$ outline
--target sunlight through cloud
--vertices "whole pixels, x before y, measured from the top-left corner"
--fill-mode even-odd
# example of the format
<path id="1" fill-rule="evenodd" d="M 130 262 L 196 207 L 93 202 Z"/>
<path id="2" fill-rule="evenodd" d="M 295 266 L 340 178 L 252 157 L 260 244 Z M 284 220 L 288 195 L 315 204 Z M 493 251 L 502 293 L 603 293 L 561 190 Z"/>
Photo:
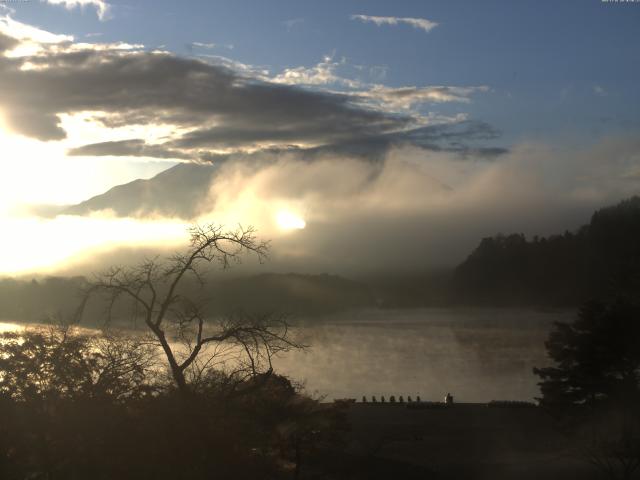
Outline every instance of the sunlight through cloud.
<path id="1" fill-rule="evenodd" d="M 279 211 L 276 215 L 276 222 L 279 228 L 283 230 L 298 230 L 303 229 L 307 226 L 305 220 L 298 216 L 288 211 Z"/>

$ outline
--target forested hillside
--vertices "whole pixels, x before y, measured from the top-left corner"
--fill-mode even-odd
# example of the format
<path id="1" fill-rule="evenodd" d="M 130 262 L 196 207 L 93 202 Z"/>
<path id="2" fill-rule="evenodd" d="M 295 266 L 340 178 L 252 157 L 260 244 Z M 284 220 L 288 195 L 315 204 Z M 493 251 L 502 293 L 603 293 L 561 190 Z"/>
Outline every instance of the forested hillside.
<path id="1" fill-rule="evenodd" d="M 455 303 L 493 305 L 517 305 L 534 304 L 556 306 L 573 306 L 589 298 L 603 298 L 635 292 L 640 284 L 640 197 L 633 197 L 614 206 L 601 209 L 594 213 L 589 224 L 576 231 L 548 237 L 535 237 L 529 240 L 522 234 L 499 235 L 483 239 L 466 260 L 455 269 L 451 286 L 451 300 Z"/>

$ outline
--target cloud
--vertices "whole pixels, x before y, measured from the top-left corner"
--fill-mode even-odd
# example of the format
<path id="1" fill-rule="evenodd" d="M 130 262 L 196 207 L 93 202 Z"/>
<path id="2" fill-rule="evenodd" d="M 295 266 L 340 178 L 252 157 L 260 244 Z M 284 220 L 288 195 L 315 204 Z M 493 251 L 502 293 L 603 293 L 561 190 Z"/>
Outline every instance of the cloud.
<path id="1" fill-rule="evenodd" d="M 211 49 L 216 48 L 217 44 L 213 43 L 207 43 L 197 42 L 193 42 L 191 45 L 195 47 L 198 47 L 207 49 Z"/>
<path id="2" fill-rule="evenodd" d="M 10 50 L 18 44 L 18 40 L 16 40 L 16 39 L 0 33 L 0 53 L 2 53 L 8 50 Z"/>
<path id="3" fill-rule="evenodd" d="M 409 117 L 402 118 L 355 107 L 346 96 L 329 93 L 305 91 L 287 86 L 274 84 L 247 77 L 225 66 L 208 64 L 198 60 L 181 58 L 168 54 L 123 50 L 111 46 L 86 44 L 82 49 L 46 50 L 41 54 L 17 59 L 0 59 L 3 74 L 0 78 L 0 88 L 13 94 L 0 99 L 4 112 L 12 112 L 6 120 L 15 131 L 44 140 L 65 138 L 59 126 L 58 114 L 86 111 L 104 112 L 112 123 L 144 124 L 158 121 L 185 126 L 198 126 L 204 131 L 255 131 L 256 137 L 247 136 L 247 143 L 264 140 L 264 135 L 257 133 L 266 125 L 275 131 L 295 131 L 298 123 L 308 130 L 302 137 L 319 141 L 311 132 L 315 131 L 321 138 L 323 129 L 336 122 L 357 130 L 371 125 L 383 130 L 401 128 L 412 121 Z M 33 67 L 29 69 L 21 68 L 27 63 Z M 292 135 L 280 135 L 283 139 Z"/>
<path id="4" fill-rule="evenodd" d="M 108 127 L 163 125 L 173 127 L 174 134 L 152 145 L 133 140 L 81 147 L 71 150 L 72 155 L 101 154 L 109 150 L 114 155 L 155 156 L 159 158 L 200 159 L 212 155 L 278 149 L 315 149 L 368 144 L 372 146 L 411 143 L 427 148 L 450 149 L 461 152 L 471 147 L 459 133 L 455 145 L 433 141 L 433 129 L 424 126 L 457 123 L 465 119 L 426 115 L 410 110 L 410 106 L 426 99 L 463 101 L 482 87 L 443 87 L 388 89 L 379 86 L 366 93 L 361 91 L 341 92 L 317 89 L 301 88 L 298 84 L 322 85 L 331 81 L 367 90 L 368 85 L 341 79 L 334 70 L 345 62 L 328 57 L 311 69 L 290 69 L 273 78 L 263 71 L 219 57 L 207 61 L 176 56 L 166 52 L 144 51 L 143 46 L 120 43 L 76 43 L 72 37 L 56 35 L 5 18 L 0 21 L 0 31 L 8 38 L 2 42 L 8 48 L 18 41 L 11 56 L 0 57 L 0 90 L 12 94 L 0 97 L 0 105 L 7 126 L 18 133 L 45 141 L 65 139 L 67 135 L 60 116 L 91 112 L 92 120 Z"/>
<path id="5" fill-rule="evenodd" d="M 286 20 L 282 22 L 286 27 L 288 31 L 292 30 L 295 27 L 305 22 L 304 18 L 294 18 L 292 19 Z"/>
<path id="6" fill-rule="evenodd" d="M 53 34 L 5 17 L 0 17 L 0 47 L 5 53 L 0 59 L 0 91 L 12 93 L 0 97 L 0 109 L 5 127 L 16 133 L 44 141 L 64 141 L 77 125 L 63 122 L 63 118 L 78 117 L 109 130 L 136 129 L 135 133 L 102 136 L 106 141 L 79 145 L 76 139 L 68 153 L 72 156 L 150 157 L 188 161 L 208 161 L 239 153 L 307 151 L 309 159 L 324 151 L 379 159 L 389 148 L 409 144 L 430 150 L 455 152 L 467 157 L 471 152 L 484 157 L 500 155 L 505 150 L 485 143 L 497 139 L 496 131 L 482 138 L 476 134 L 478 123 L 469 122 L 465 114 L 445 115 L 413 109 L 421 104 L 450 101 L 467 102 L 473 94 L 486 91 L 487 87 L 454 87 L 440 86 L 392 88 L 346 78 L 337 72 L 350 67 L 344 58 L 337 60 L 330 54 L 315 66 L 290 68 L 273 77 L 266 69 L 243 64 L 220 56 L 208 55 L 205 59 L 180 57 L 164 51 L 148 51 L 141 44 L 76 42 L 71 36 Z M 162 138 L 149 139 L 139 131 L 160 126 L 167 132 Z M 199 49 L 214 45 L 195 42 Z"/>
<path id="7" fill-rule="evenodd" d="M 191 42 L 186 45 L 187 50 L 192 53 L 196 50 L 212 50 L 218 48 L 225 48 L 231 50 L 235 47 L 231 44 L 220 44 L 208 42 Z M 206 57 L 208 55 L 203 55 L 199 54 L 198 56 L 202 56 Z"/>
<path id="8" fill-rule="evenodd" d="M 593 91 L 596 95 L 601 96 L 607 96 L 608 93 L 602 86 L 598 85 L 594 85 L 593 87 Z"/>
<path id="9" fill-rule="evenodd" d="M 55 34 L 24 23 L 15 20 L 8 15 L 0 16 L 0 32 L 8 36 L 21 43 L 53 44 L 69 43 L 73 41 L 74 37 L 70 35 L 59 34 Z"/>
<path id="10" fill-rule="evenodd" d="M 408 110 L 419 104 L 453 102 L 469 103 L 473 94 L 489 92 L 489 86 L 422 86 L 388 87 L 342 76 L 337 73 L 338 69 L 349 67 L 345 58 L 335 61 L 333 55 L 326 55 L 321 62 L 311 67 L 302 66 L 287 68 L 277 75 L 271 78 L 271 81 L 283 84 L 317 86 L 331 85 L 356 90 L 349 93 L 371 103 L 389 109 Z M 357 70 L 363 70 L 362 66 L 353 66 Z M 379 73 L 374 69 L 373 74 L 379 77 Z"/>
<path id="11" fill-rule="evenodd" d="M 328 155 L 313 162 L 306 162 L 292 154 L 259 168 L 254 163 L 232 162 L 225 165 L 210 190 L 209 205 L 215 205 L 211 216 L 230 220 L 248 217 L 267 235 L 274 238 L 274 251 L 277 261 L 309 270 L 360 273 L 367 271 L 411 270 L 458 263 L 466 256 L 482 237 L 504 232 L 523 232 L 529 235 L 546 235 L 573 229 L 587 222 L 593 210 L 635 193 L 640 186 L 640 179 L 625 177 L 640 165 L 640 142 L 632 138 L 610 138 L 597 145 L 566 151 L 539 144 L 521 144 L 495 162 L 459 162 L 450 152 L 436 152 L 407 147 L 390 150 L 381 164 Z M 279 233 L 271 223 L 276 212 L 284 209 L 301 216 L 308 227 L 291 235 Z M 610 160 L 605 166 L 602 157 Z"/>
<path id="12" fill-rule="evenodd" d="M 173 159 L 193 159 L 193 156 L 183 152 L 167 149 L 160 145 L 149 145 L 142 139 L 130 139 L 126 140 L 104 142 L 86 145 L 68 150 L 67 154 L 71 156 L 116 156 L 147 157 Z"/>
<path id="13" fill-rule="evenodd" d="M 269 71 L 267 67 L 248 64 L 220 55 L 198 53 L 197 55 L 198 59 L 216 67 L 224 67 L 233 71 L 240 76 L 249 77 L 264 81 L 269 81 Z"/>
<path id="14" fill-rule="evenodd" d="M 323 85 L 336 84 L 352 88 L 358 88 L 362 86 L 361 82 L 342 77 L 336 74 L 336 71 L 339 66 L 346 64 L 346 60 L 334 61 L 333 55 L 326 55 L 321 62 L 312 67 L 306 67 L 302 66 L 284 69 L 285 70 L 271 79 L 273 82 L 278 83 L 292 85 Z"/>
<path id="15" fill-rule="evenodd" d="M 211 152 L 207 147 L 211 144 L 228 145 L 235 140 L 224 132 L 208 132 L 196 131 L 177 140 L 164 143 L 148 143 L 141 139 L 132 139 L 95 143 L 69 149 L 66 153 L 71 156 L 102 156 L 147 157 L 181 160 L 188 160 L 200 163 L 218 163 L 230 160 L 244 159 L 259 162 L 266 156 L 293 155 L 306 161 L 312 161 L 328 156 L 365 160 L 371 162 L 381 162 L 390 150 L 404 146 L 412 146 L 431 151 L 456 153 L 461 158 L 494 159 L 507 153 L 507 149 L 498 147 L 470 146 L 469 142 L 476 141 L 480 142 L 494 140 L 500 135 L 497 130 L 484 122 L 464 120 L 445 123 L 443 122 L 410 130 L 382 135 L 375 134 L 359 138 L 333 142 L 315 147 L 302 147 L 291 145 L 258 149 L 252 152 L 219 153 Z M 245 135 L 255 135 L 255 132 L 244 132 Z M 226 136 L 222 141 L 218 136 Z"/>
<path id="16" fill-rule="evenodd" d="M 457 86 L 433 86 L 419 87 L 415 86 L 395 88 L 376 85 L 369 90 L 358 93 L 361 97 L 373 100 L 392 108 L 411 109 L 415 104 L 426 103 L 461 102 L 469 103 L 471 95 L 476 93 L 489 91 L 488 86 L 455 87 Z"/>
<path id="17" fill-rule="evenodd" d="M 103 0 L 40 0 L 50 4 L 63 6 L 68 9 L 91 7 L 95 8 L 99 19 L 103 21 L 109 19 L 111 7 L 108 3 Z"/>
<path id="18" fill-rule="evenodd" d="M 351 15 L 350 19 L 368 23 L 373 23 L 378 26 L 386 25 L 390 25 L 394 26 L 402 24 L 406 24 L 418 29 L 429 32 L 440 24 L 423 18 L 378 16 L 358 15 Z"/>
<path id="19" fill-rule="evenodd" d="M 92 202 L 94 212 L 73 211 L 86 217 L 61 217 L 32 226 L 37 238 L 53 236 L 64 252 L 69 251 L 68 232 L 85 232 L 100 228 L 108 230 L 105 244 L 99 235 L 73 235 L 71 258 L 96 260 L 98 252 L 106 252 L 115 234 L 130 247 L 145 245 L 152 237 L 155 247 L 177 248 L 175 232 L 182 233 L 186 218 L 196 214 L 199 221 L 214 221 L 227 225 L 254 224 L 262 238 L 273 240 L 269 271 L 329 272 L 356 276 L 371 273 L 423 271 L 432 267 L 451 266 L 461 262 L 484 236 L 521 231 L 527 235 L 547 235 L 572 230 L 587 222 L 594 210 L 636 193 L 640 187 L 640 141 L 634 137 L 610 137 L 595 145 L 569 149 L 537 144 L 520 144 L 493 161 L 460 161 L 460 155 L 405 146 L 390 148 L 379 162 L 332 152 L 318 152 L 311 162 L 307 151 L 261 152 L 249 155 L 237 155 L 215 165 L 180 164 L 150 180 L 140 180 L 113 189 Z M 19 259 L 37 260 L 28 255 L 33 246 L 23 241 L 25 228 L 15 224 L 4 224 L 8 243 Z M 304 230 L 281 231 L 276 220 L 281 211 L 306 221 Z M 141 220 L 175 225 L 170 231 L 156 231 L 138 236 L 127 234 L 131 230 L 144 233 Z M 123 252 L 114 251 L 103 257 L 107 265 Z M 136 218 L 114 218 L 114 212 L 125 216 L 140 215 Z M 132 255 L 122 261 L 141 258 Z"/>
<path id="20" fill-rule="evenodd" d="M 422 128 L 421 132 L 407 132 L 406 137 L 399 134 L 358 143 L 345 143 L 311 149 L 296 148 L 263 150 L 248 154 L 215 155 L 208 158 L 204 155 L 199 158 L 204 164 L 181 164 L 162 173 L 152 180 L 134 182 L 128 185 L 119 186 L 68 211 L 79 214 L 97 210 L 110 210 L 121 216 L 139 216 L 144 219 L 150 215 L 174 218 L 177 214 L 187 221 L 211 212 L 212 205 L 216 205 L 213 216 L 222 218 L 226 207 L 220 206 L 219 199 L 207 196 L 207 178 L 212 178 L 211 186 L 216 188 L 229 183 L 227 172 L 240 166 L 242 171 L 238 178 L 250 177 L 256 172 L 265 170 L 272 171 L 284 161 L 296 166 L 296 172 L 287 172 L 283 177 L 289 174 L 303 176 L 309 171 L 309 189 L 313 177 L 320 183 L 315 189 L 322 189 L 326 187 L 324 178 L 328 178 L 329 174 L 319 175 L 320 168 L 311 166 L 318 164 L 345 165 L 344 175 L 348 175 L 348 165 L 358 166 L 358 172 L 367 171 L 366 177 L 375 177 L 375 172 L 384 168 L 390 157 L 399 159 L 397 152 L 407 152 L 408 157 L 419 158 L 412 167 L 421 172 L 420 161 L 429 161 L 433 164 L 433 158 L 447 159 L 455 163 L 462 163 L 461 158 L 466 157 L 473 160 L 484 160 L 487 156 L 495 159 L 508 153 L 504 150 L 494 149 L 471 149 L 457 144 L 460 138 L 490 139 L 498 135 L 488 124 L 468 121 L 453 125 L 437 125 Z M 73 155 L 105 155 L 179 157 L 175 150 L 162 150 L 162 146 L 145 144 L 143 140 L 137 139 L 88 145 L 69 152 Z M 448 188 L 436 179 L 442 174 L 442 169 L 428 181 L 441 188 Z M 274 186 L 278 193 L 287 190 Z M 360 179 L 355 182 L 359 184 L 365 181 Z M 445 175 L 447 182 L 451 175 Z M 262 204 L 264 199 L 256 199 Z M 241 218 L 233 218 L 234 223 Z"/>
<path id="21" fill-rule="evenodd" d="M 138 204 L 143 217 L 185 213 L 202 221 L 213 220 L 229 225 L 240 223 L 256 225 L 262 237 L 272 239 L 273 250 L 269 270 L 315 272 L 323 271 L 355 275 L 376 272 L 421 270 L 461 262 L 482 237 L 499 233 L 522 232 L 528 235 L 546 235 L 573 229 L 587 222 L 593 210 L 637 192 L 640 179 L 635 173 L 640 165 L 640 142 L 633 138 L 610 138 L 596 145 L 573 150 L 559 149 L 540 144 L 521 144 L 492 162 L 460 161 L 459 156 L 445 151 L 430 151 L 410 146 L 392 147 L 379 162 L 335 152 L 317 152 L 312 162 L 305 151 L 276 152 L 234 156 L 214 166 L 181 165 L 162 174 L 162 178 L 139 185 L 119 200 L 101 198 L 103 208 L 121 205 L 129 216 L 137 204 L 130 200 L 141 194 L 147 203 Z M 282 211 L 305 220 L 306 229 L 285 233 L 277 227 L 277 217 Z M 211 179 L 207 189 L 187 188 L 186 176 Z M 163 203 L 171 210 L 163 213 Z"/>

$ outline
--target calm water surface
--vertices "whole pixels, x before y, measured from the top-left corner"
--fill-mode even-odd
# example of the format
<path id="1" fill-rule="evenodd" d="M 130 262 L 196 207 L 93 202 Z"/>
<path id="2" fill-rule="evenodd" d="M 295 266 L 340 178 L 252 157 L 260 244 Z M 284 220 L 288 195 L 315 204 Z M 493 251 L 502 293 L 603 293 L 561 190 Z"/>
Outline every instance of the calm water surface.
<path id="1" fill-rule="evenodd" d="M 360 399 L 364 396 L 420 396 L 424 400 L 440 400 L 446 392 L 451 392 L 457 401 L 480 402 L 494 399 L 531 400 L 540 394 L 531 368 L 547 364 L 544 342 L 553 321 L 571 321 L 574 312 L 497 309 L 417 309 L 413 310 L 368 310 L 346 313 L 319 319 L 299 320 L 297 331 L 300 340 L 311 346 L 308 350 L 289 354 L 275 361 L 276 370 L 304 384 L 307 392 L 331 399 L 349 397 Z M 0 331 L 13 330 L 23 327 L 14 323 L 0 323 Z"/>
<path id="2" fill-rule="evenodd" d="M 420 395 L 423 400 L 439 400 L 449 391 L 457 400 L 471 402 L 496 399 L 531 400 L 540 394 L 531 368 L 549 363 L 543 345 L 553 321 L 571 321 L 574 312 L 564 311 L 544 312 L 527 310 L 485 309 L 420 309 L 387 311 L 375 310 L 357 312 L 306 323 L 300 330 L 303 340 L 313 346 L 308 351 L 290 354 L 278 361 L 277 367 L 293 378 L 304 381 L 308 391 L 334 398 L 372 396 Z"/>

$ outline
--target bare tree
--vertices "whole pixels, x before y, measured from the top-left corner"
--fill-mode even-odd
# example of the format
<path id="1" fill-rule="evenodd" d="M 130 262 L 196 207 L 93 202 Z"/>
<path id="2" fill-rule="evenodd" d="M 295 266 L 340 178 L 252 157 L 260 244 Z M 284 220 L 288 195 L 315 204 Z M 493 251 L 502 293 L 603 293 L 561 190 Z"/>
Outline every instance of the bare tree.
<path id="1" fill-rule="evenodd" d="M 107 321 L 111 320 L 117 304 L 124 302 L 130 306 L 130 317 L 135 322 L 141 322 L 164 352 L 174 383 L 182 393 L 189 393 L 214 372 L 233 364 L 231 374 L 227 376 L 239 384 L 253 377 L 268 377 L 273 370 L 271 360 L 277 353 L 301 347 L 290 338 L 289 326 L 283 318 L 270 315 L 251 316 L 239 315 L 215 321 L 207 317 L 205 307 L 208 299 L 196 299 L 193 290 L 183 289 L 189 276 L 193 278 L 201 291 L 204 285 L 208 266 L 214 262 L 224 269 L 240 261 L 243 254 L 255 254 L 261 263 L 268 255 L 268 243 L 257 239 L 253 228 L 225 230 L 219 225 L 209 224 L 190 228 L 190 247 L 183 253 L 177 253 L 163 261 L 158 258 L 148 259 L 133 267 L 114 267 L 96 277 L 87 288 L 81 313 L 88 299 L 96 294 L 105 294 L 108 302 Z"/>

